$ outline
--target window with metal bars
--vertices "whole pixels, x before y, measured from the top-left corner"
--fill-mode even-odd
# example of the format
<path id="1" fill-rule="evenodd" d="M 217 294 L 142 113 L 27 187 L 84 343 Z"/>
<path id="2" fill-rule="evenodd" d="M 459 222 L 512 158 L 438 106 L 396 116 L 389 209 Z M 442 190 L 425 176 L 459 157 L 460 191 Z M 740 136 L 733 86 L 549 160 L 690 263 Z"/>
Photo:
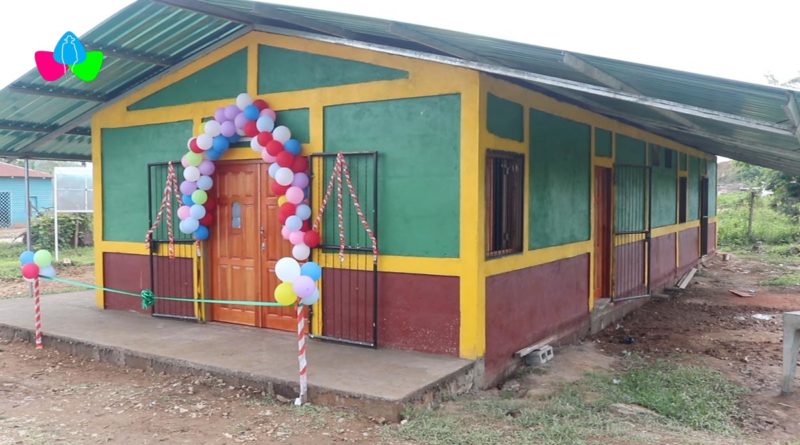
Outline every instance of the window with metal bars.
<path id="1" fill-rule="evenodd" d="M 494 258 L 522 251 L 524 176 L 524 158 L 522 154 L 493 150 L 488 150 L 486 160 L 486 258 Z"/>

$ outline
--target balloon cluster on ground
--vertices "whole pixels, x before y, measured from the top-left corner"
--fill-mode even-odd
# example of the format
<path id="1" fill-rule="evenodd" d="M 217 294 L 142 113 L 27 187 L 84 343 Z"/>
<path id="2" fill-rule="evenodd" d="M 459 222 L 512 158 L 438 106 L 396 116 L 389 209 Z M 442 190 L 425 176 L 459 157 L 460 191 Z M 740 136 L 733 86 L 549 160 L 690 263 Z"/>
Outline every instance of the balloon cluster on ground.
<path id="1" fill-rule="evenodd" d="M 48 250 L 37 250 L 36 252 L 28 251 L 23 251 L 19 258 L 21 266 L 21 272 L 24 278 L 28 281 L 33 281 L 41 276 L 50 278 L 55 277 L 56 273 L 52 265 L 53 256 Z"/>

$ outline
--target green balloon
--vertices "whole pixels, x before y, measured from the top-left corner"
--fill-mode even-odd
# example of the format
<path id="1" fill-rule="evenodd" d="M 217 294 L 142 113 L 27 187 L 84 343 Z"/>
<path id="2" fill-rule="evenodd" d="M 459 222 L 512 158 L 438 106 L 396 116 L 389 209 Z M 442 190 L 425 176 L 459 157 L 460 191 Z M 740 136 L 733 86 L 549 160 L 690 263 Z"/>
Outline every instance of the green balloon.
<path id="1" fill-rule="evenodd" d="M 204 204 L 207 200 L 207 193 L 203 190 L 199 189 L 194 191 L 191 195 L 192 201 L 196 204 L 200 204 L 200 205 Z"/>
<path id="2" fill-rule="evenodd" d="M 46 250 L 37 250 L 34 255 L 34 262 L 40 267 L 46 267 L 51 265 L 52 261 L 52 256 L 50 252 Z"/>
<path id="3" fill-rule="evenodd" d="M 195 166 L 196 167 L 200 165 L 203 159 L 203 157 L 201 154 L 189 151 L 186 155 L 186 159 L 187 163 L 191 166 Z"/>

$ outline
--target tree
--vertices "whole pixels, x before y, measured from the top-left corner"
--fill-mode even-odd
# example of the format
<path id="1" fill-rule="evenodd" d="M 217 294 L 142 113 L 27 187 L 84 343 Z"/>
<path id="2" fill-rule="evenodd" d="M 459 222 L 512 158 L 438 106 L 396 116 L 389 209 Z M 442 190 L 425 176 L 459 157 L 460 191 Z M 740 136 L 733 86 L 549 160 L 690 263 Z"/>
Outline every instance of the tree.
<path id="1" fill-rule="evenodd" d="M 751 186 L 769 190 L 774 192 L 772 206 L 783 213 L 788 215 L 797 220 L 800 220 L 800 175 L 792 175 L 787 173 L 753 165 L 738 161 L 733 161 L 735 170 L 742 181 Z"/>
<path id="2" fill-rule="evenodd" d="M 769 73 L 765 75 L 768 84 L 785 88 L 790 88 L 800 90 L 800 75 L 785 81 L 780 81 L 773 73 Z"/>

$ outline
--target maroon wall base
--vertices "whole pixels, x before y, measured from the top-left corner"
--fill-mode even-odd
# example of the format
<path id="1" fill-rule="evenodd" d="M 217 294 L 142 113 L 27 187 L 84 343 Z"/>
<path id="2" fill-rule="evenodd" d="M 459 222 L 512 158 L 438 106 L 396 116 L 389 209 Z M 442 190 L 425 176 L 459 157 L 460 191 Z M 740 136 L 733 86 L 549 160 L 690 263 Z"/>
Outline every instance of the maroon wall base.
<path id="1" fill-rule="evenodd" d="M 679 232 L 679 274 L 683 274 L 696 264 L 698 261 L 700 256 L 699 247 L 699 228 L 691 228 L 683 231 Z"/>
<path id="2" fill-rule="evenodd" d="M 650 267 L 651 291 L 661 290 L 674 282 L 677 273 L 676 262 L 676 233 L 669 234 L 651 239 Z"/>
<path id="3" fill-rule="evenodd" d="M 378 272 L 378 345 L 377 346 L 459 356 L 460 302 L 458 277 Z M 323 334 L 330 337 L 372 342 L 372 272 L 336 269 L 324 269 L 322 301 L 323 307 Z"/>
<path id="4" fill-rule="evenodd" d="M 500 376 L 513 357 L 514 352 L 549 336 L 576 329 L 588 320 L 589 270 L 589 254 L 488 277 L 486 281 L 486 346 L 484 382 L 493 382 Z"/>
<path id="5" fill-rule="evenodd" d="M 118 289 L 138 294 L 143 289 L 150 288 L 149 256 L 145 255 L 124 254 L 116 253 L 103 253 L 103 259 L 104 263 L 103 268 L 104 287 Z M 142 310 L 141 305 L 141 299 L 117 293 L 105 291 L 105 309 L 127 310 L 150 314 L 151 310 Z"/>

